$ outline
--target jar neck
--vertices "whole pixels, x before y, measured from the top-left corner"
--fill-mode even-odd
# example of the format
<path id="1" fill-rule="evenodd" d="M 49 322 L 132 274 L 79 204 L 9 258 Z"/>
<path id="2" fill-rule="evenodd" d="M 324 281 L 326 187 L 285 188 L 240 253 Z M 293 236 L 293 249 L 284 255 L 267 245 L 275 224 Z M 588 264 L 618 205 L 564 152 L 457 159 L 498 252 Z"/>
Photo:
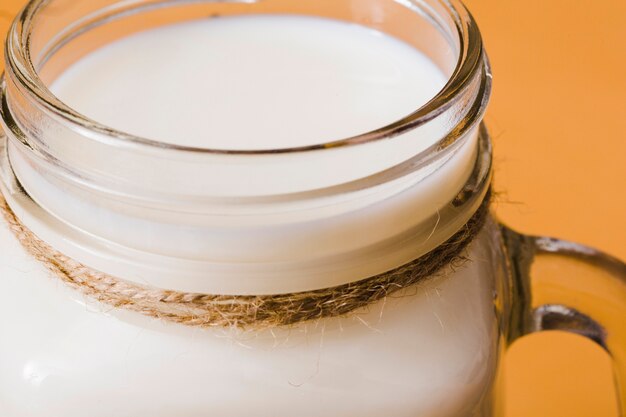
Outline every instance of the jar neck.
<path id="1" fill-rule="evenodd" d="M 342 284 L 379 273 L 416 258 L 447 239 L 471 216 L 485 192 L 490 168 L 488 139 L 477 132 L 490 92 L 490 75 L 475 26 L 460 4 L 431 1 L 411 9 L 392 1 L 363 1 L 357 9 L 344 10 L 344 3 L 331 11 L 314 1 L 218 4 L 167 2 L 155 9 L 146 2 L 95 1 L 89 10 L 68 10 L 45 25 L 37 23 L 49 18 L 56 1 L 33 1 L 12 27 L 7 43 L 7 70 L 1 88 L 0 118 L 5 135 L 2 151 L 3 193 L 18 216 L 33 231 L 62 252 L 98 270 L 161 287 L 208 293 L 251 294 L 301 291 Z M 46 87 L 58 73 L 88 51 L 120 36 L 119 26 L 141 28 L 196 18 L 218 9 L 222 13 L 295 13 L 326 16 L 370 25 L 413 43 L 452 77 L 441 93 L 406 119 L 359 136 L 298 149 L 230 151 L 173 146 L 127 135 L 87 119 L 57 100 Z M 375 16 L 383 7 L 388 12 L 382 20 Z M 463 204 L 458 204 L 458 195 L 465 195 Z M 400 22 L 407 32 L 398 31 Z M 145 23 L 134 27 L 130 21 Z M 305 173 L 296 177 L 285 173 Z"/>
<path id="2" fill-rule="evenodd" d="M 187 292 L 242 295 L 292 293 L 336 286 L 388 271 L 422 256 L 444 242 L 470 219 L 484 199 L 490 184 L 491 150 L 488 135 L 483 130 L 468 137 L 465 146 L 435 172 L 414 184 L 408 177 L 406 183 L 390 184 L 367 198 L 370 202 L 357 209 L 340 212 L 332 203 L 323 214 L 314 209 L 264 216 L 254 215 L 238 217 L 249 224 L 220 224 L 216 215 L 214 223 L 188 226 L 185 222 L 171 223 L 122 214 L 118 211 L 100 207 L 79 195 L 71 194 L 42 178 L 14 153 L 9 163 L 16 169 L 7 172 L 10 152 L 3 146 L 0 153 L 0 162 L 3 168 L 2 192 L 19 219 L 40 238 L 62 253 L 92 268 L 136 283 Z"/>

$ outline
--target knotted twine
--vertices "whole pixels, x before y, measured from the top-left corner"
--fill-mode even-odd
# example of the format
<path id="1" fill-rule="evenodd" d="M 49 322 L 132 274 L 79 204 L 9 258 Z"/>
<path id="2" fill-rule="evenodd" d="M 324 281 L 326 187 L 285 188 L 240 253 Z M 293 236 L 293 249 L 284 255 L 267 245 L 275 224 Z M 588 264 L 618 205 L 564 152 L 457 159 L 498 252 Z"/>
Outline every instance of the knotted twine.
<path id="1" fill-rule="evenodd" d="M 136 284 L 95 270 L 76 261 L 56 250 L 40 239 L 19 220 L 0 193 L 0 209 L 11 230 L 26 251 L 45 266 L 53 275 L 88 297 L 110 306 L 137 312 L 147 316 L 185 325 L 199 327 L 232 327 L 250 329 L 258 329 L 292 325 L 312 320 L 345 315 L 434 276 L 439 271 L 464 259 L 463 251 L 479 232 L 485 222 L 489 209 L 490 193 L 488 193 L 481 205 L 465 225 L 445 242 L 417 259 L 392 270 L 361 280 L 332 287 L 309 291 L 270 295 L 221 295 L 181 292 Z"/>

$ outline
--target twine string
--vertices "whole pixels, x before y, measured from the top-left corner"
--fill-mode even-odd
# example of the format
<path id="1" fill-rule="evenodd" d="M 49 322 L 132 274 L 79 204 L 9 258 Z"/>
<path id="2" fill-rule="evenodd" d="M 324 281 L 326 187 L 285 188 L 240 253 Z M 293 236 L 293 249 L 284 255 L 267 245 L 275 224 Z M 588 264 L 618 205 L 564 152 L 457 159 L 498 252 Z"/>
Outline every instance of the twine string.
<path id="1" fill-rule="evenodd" d="M 490 197 L 489 192 L 480 207 L 463 227 L 442 244 L 424 255 L 406 264 L 387 272 L 347 284 L 310 291 L 270 295 L 222 295 L 182 292 L 137 284 L 95 270 L 76 261 L 56 250 L 40 239 L 19 220 L 0 193 L 0 209 L 10 229 L 25 250 L 64 283 L 92 299 L 113 307 L 134 311 L 147 316 L 185 325 L 199 327 L 232 327 L 254 329 L 293 325 L 311 320 L 345 315 L 382 299 L 400 290 L 414 285 L 431 277 L 446 266 L 454 265 L 464 258 L 463 251 L 479 232 L 486 220 L 489 208 Z"/>

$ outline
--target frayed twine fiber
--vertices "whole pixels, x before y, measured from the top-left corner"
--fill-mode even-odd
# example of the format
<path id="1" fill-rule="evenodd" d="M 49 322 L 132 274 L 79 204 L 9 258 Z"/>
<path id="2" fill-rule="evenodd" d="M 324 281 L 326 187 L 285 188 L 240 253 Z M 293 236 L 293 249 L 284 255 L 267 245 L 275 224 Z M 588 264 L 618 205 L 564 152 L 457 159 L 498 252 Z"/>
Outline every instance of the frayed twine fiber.
<path id="1" fill-rule="evenodd" d="M 311 320 L 345 315 L 384 298 L 395 292 L 423 281 L 445 267 L 462 258 L 462 252 L 480 231 L 488 214 L 490 198 L 489 192 L 478 210 L 463 227 L 445 242 L 430 252 L 396 269 L 358 281 L 333 287 L 311 291 L 272 295 L 249 296 L 235 295 L 218 295 L 180 292 L 135 284 L 92 269 L 60 253 L 34 235 L 16 216 L 0 193 L 0 209 L 10 228 L 25 250 L 65 283 L 89 297 L 110 306 L 134 311 L 152 317 L 189 326 L 204 327 L 232 327 L 250 329 L 259 329 L 291 325 Z"/>

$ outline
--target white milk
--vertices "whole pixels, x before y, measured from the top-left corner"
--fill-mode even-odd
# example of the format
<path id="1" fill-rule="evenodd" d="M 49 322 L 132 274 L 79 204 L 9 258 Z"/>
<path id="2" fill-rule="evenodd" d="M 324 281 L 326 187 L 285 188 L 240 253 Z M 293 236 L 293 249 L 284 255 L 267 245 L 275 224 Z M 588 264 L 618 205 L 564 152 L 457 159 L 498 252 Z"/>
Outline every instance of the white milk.
<path id="1" fill-rule="evenodd" d="M 209 148 L 234 149 L 267 149 L 308 145 L 345 138 L 379 128 L 410 114 L 433 97 L 445 84 L 446 78 L 428 58 L 410 46 L 382 33 L 358 25 L 323 19 L 291 16 L 217 18 L 170 26 L 134 35 L 104 47 L 74 65 L 53 84 L 52 91 L 70 107 L 99 122 L 135 135 L 175 144 Z"/>
<path id="2" fill-rule="evenodd" d="M 471 256 L 475 261 L 450 276 L 428 282 L 403 297 L 394 297 L 352 317 L 314 323 L 285 332 L 235 335 L 214 330 L 190 329 L 99 306 L 68 289 L 21 249 L 3 223 L 0 228 L 0 313 L 6 318 L 0 321 L 0 415 L 8 417 L 109 417 L 198 417 L 209 415 L 224 417 L 385 417 L 489 417 L 491 413 L 480 414 L 495 374 L 497 355 L 497 331 L 493 301 L 494 281 L 490 241 L 486 237 L 475 243 Z"/>
<path id="3" fill-rule="evenodd" d="M 438 278 L 409 291 L 409 295 L 382 302 L 355 316 L 312 323 L 287 331 L 236 334 L 187 328 L 97 306 L 47 276 L 44 268 L 21 250 L 5 225 L 0 226 L 0 313 L 4 318 L 18 313 L 16 321 L 0 320 L 0 414 L 9 417 L 131 417 L 268 416 L 453 417 L 478 415 L 489 389 L 496 365 L 496 320 L 493 305 L 492 255 L 486 234 L 472 246 L 473 261 L 445 278 Z M 59 98 L 86 116 L 126 132 L 174 144 L 227 149 L 258 149 L 309 145 L 359 134 L 386 125 L 416 110 L 442 88 L 447 78 L 423 54 L 379 32 L 337 21 L 291 16 L 215 18 L 161 28 L 128 37 L 89 55 L 65 72 L 51 87 Z M 435 195 L 458 190 L 473 162 L 474 149 L 470 140 L 452 162 L 421 181 L 387 190 L 383 203 L 363 207 L 356 216 L 334 216 L 323 211 L 309 229 L 284 229 L 282 244 L 298 234 L 308 238 L 308 246 L 293 243 L 277 252 L 304 256 L 323 247 L 336 249 L 373 235 L 380 240 L 413 217 L 425 216 L 449 197 Z M 84 228 L 107 238 L 140 232 L 143 222 L 109 215 L 97 217 L 99 225 L 84 223 Z M 66 205 L 74 216 L 102 211 L 91 201 L 79 202 L 50 185 L 40 192 L 51 207 Z M 32 187 L 45 183 L 20 162 L 17 153 L 14 162 L 22 181 Z M 226 258 L 230 235 L 223 235 L 201 251 L 223 249 Z M 91 266 L 125 275 L 116 262 L 92 260 Z M 169 238 L 167 251 L 188 250 L 182 240 Z M 211 290 L 190 279 L 177 288 Z M 346 232 L 349 227 L 362 230 L 369 224 L 368 236 Z M 381 269 L 390 269 L 384 262 L 402 263 L 400 257 L 379 261 Z M 145 239 L 126 238 L 129 246 L 141 245 Z M 329 230 L 345 235 L 331 240 Z M 66 241 L 56 236 L 62 251 Z M 131 220 L 138 228 L 120 224 Z"/>

